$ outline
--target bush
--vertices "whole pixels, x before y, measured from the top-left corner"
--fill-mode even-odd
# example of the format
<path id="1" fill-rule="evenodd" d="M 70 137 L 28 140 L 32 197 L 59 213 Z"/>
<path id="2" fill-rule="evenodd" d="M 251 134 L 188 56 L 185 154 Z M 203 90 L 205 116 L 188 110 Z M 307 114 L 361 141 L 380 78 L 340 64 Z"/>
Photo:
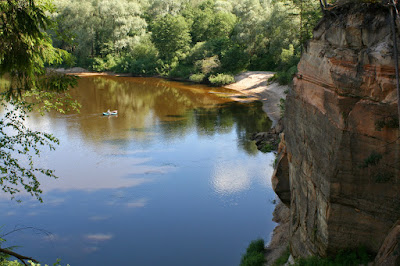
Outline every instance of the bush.
<path id="1" fill-rule="evenodd" d="M 238 44 L 234 44 L 227 50 L 222 54 L 220 58 L 221 64 L 221 68 L 228 72 L 233 73 L 237 73 L 244 70 L 245 69 L 247 69 L 250 59 L 250 55 L 244 51 L 245 47 L 241 46 Z"/>
<path id="2" fill-rule="evenodd" d="M 243 255 L 241 261 L 240 265 L 243 266 L 261 266 L 263 265 L 265 261 L 264 252 L 264 240 L 262 239 L 256 239 L 258 240 L 253 240 L 249 245 L 246 251 L 246 254 Z"/>
<path id="3" fill-rule="evenodd" d="M 221 64 L 219 60 L 217 55 L 214 56 L 205 58 L 201 60 L 196 61 L 195 64 L 196 68 L 202 70 L 200 71 L 204 74 L 208 74 L 213 72 L 216 68 L 220 68 Z"/>
<path id="4" fill-rule="evenodd" d="M 96 59 L 95 57 L 92 65 L 91 68 L 92 69 L 95 71 L 100 72 L 105 70 L 106 69 L 106 65 L 105 61 L 101 58 L 96 57 Z"/>
<path id="5" fill-rule="evenodd" d="M 157 69 L 161 68 L 160 60 L 158 58 L 158 51 L 150 41 L 149 39 L 143 39 L 140 43 L 136 44 L 131 50 L 121 55 L 119 60 L 115 60 L 116 63 L 112 70 L 117 72 L 124 73 L 131 73 L 137 75 L 149 76 L 154 75 L 158 73 Z"/>
<path id="6" fill-rule="evenodd" d="M 157 60 L 153 60 L 152 58 L 142 58 L 131 61 L 128 68 L 128 72 L 133 74 L 140 75 L 149 76 L 157 74 L 157 69 L 159 66 Z"/>
<path id="7" fill-rule="evenodd" d="M 218 74 L 215 76 L 216 75 L 211 75 L 209 78 L 209 80 L 211 84 L 216 86 L 220 86 L 232 83 L 236 82 L 235 81 L 233 75 L 227 74 Z"/>
<path id="8" fill-rule="evenodd" d="M 293 66 L 286 70 L 279 71 L 269 80 L 272 81 L 277 81 L 279 84 L 284 85 L 290 84 L 292 82 L 293 78 L 297 71 L 297 66 Z"/>
<path id="9" fill-rule="evenodd" d="M 193 66 L 189 65 L 183 65 L 178 63 L 180 62 L 177 62 L 168 73 L 167 76 L 174 78 L 177 78 L 188 79 L 190 76 L 194 71 L 194 70 Z"/>
<path id="10" fill-rule="evenodd" d="M 260 253 L 252 253 L 243 257 L 240 265 L 243 266 L 261 266 L 264 264 L 265 260 L 264 254 Z"/>
<path id="11" fill-rule="evenodd" d="M 92 69 L 99 72 L 103 71 L 107 71 L 111 70 L 115 68 L 119 59 L 120 58 L 114 57 L 112 54 L 108 54 L 105 58 L 95 57 L 92 64 L 91 69 Z"/>
<path id="12" fill-rule="evenodd" d="M 205 75 L 201 73 L 197 73 L 199 74 L 193 74 L 189 77 L 190 81 L 197 83 L 201 83 L 205 78 Z"/>

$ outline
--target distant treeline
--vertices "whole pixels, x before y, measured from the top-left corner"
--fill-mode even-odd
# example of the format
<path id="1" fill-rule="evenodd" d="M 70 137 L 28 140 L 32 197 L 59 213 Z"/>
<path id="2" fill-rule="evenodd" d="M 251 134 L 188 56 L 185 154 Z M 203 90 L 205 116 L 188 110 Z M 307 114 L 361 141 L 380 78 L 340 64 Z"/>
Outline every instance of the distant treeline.
<path id="1" fill-rule="evenodd" d="M 138 75 L 160 75 L 168 77 L 190 79 L 196 82 L 209 82 L 217 85 L 232 82 L 232 75 L 244 70 L 263 70 L 278 71 L 276 78 L 282 83 L 288 83 L 295 72 L 303 44 L 311 35 L 312 29 L 320 17 L 319 2 L 314 0 L 150 0 L 54 0 L 57 10 L 53 15 L 58 25 L 52 32 L 54 46 L 67 50 L 74 55 L 75 65 L 99 71 L 107 70 L 130 73 Z"/>

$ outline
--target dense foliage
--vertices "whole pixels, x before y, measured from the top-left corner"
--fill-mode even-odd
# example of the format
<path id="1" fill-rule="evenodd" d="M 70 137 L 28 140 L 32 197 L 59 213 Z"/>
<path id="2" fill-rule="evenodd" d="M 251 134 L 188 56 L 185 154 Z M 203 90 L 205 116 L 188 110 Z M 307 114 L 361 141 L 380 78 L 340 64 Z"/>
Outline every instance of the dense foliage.
<path id="1" fill-rule="evenodd" d="M 244 70 L 270 70 L 279 72 L 276 78 L 282 83 L 289 82 L 295 72 L 303 44 L 311 35 L 312 29 L 320 17 L 319 5 L 318 1 L 304 0 L 136 0 L 121 0 L 117 1 L 103 0 L 54 0 L 58 10 L 52 14 L 58 22 L 58 29 L 52 32 L 55 45 L 74 54 L 76 59 L 76 65 L 99 71 L 114 71 L 131 73 L 137 75 L 154 75 L 158 74 L 169 77 L 190 79 L 195 82 L 207 82 L 219 85 L 232 82 L 232 75 Z M 73 41 L 67 42 L 65 36 L 71 37 Z"/>
<path id="2" fill-rule="evenodd" d="M 0 80 L 0 109 L 2 113 L 0 119 L 0 189 L 14 197 L 17 192 L 25 191 L 41 200 L 38 176 L 56 177 L 52 170 L 39 167 L 33 160 L 40 155 L 41 147 L 46 146 L 53 149 L 58 140 L 52 135 L 30 129 L 25 125 L 24 121 L 30 111 L 36 106 L 42 111 L 53 109 L 63 111 L 66 105 L 75 108 L 79 105 L 71 99 L 67 92 L 69 87 L 76 82 L 75 78 L 46 71 L 45 66 L 60 62 L 69 57 L 67 52 L 53 47 L 51 39 L 45 30 L 54 26 L 47 15 L 48 12 L 53 12 L 54 8 L 49 1 L 26 1 L 10 0 L 0 2 L 0 78 L 4 75 L 8 75 L 7 81 Z"/>
<path id="3" fill-rule="evenodd" d="M 246 252 L 242 257 L 240 264 L 242 266 L 260 266 L 264 265 L 265 261 L 265 256 L 264 251 L 265 253 L 265 247 L 264 249 L 265 244 L 263 239 L 256 239 L 258 240 L 254 240 L 251 242 L 246 250 Z"/>

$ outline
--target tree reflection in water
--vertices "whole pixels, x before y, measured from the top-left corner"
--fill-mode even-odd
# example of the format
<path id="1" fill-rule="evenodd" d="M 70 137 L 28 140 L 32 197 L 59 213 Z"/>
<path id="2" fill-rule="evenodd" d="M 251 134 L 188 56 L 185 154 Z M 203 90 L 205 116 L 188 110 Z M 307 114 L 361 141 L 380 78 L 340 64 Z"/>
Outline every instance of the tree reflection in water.
<path id="1" fill-rule="evenodd" d="M 238 136 L 238 145 L 249 154 L 253 154 L 257 152 L 255 145 L 249 140 L 252 133 L 269 130 L 272 123 L 263 111 L 261 102 L 241 103 L 233 101 L 227 97 L 232 91 L 222 88 L 215 88 L 199 85 L 194 85 L 153 78 L 102 77 L 87 77 L 80 79 L 78 88 L 71 93 L 80 100 L 82 107 L 80 114 L 74 115 L 70 119 L 77 119 L 78 130 L 91 141 L 112 141 L 122 145 L 131 138 L 148 143 L 157 138 L 162 138 L 169 141 L 178 140 L 188 132 L 195 130 L 199 136 L 212 136 L 216 134 L 226 133 L 235 128 Z M 118 109 L 119 113 L 118 117 L 105 118 L 97 115 L 108 109 Z"/>

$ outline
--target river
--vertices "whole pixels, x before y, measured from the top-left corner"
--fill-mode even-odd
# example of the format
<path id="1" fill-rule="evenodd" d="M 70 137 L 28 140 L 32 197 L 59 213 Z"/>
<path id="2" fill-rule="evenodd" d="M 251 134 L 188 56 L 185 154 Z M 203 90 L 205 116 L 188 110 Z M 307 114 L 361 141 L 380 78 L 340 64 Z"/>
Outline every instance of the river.
<path id="1" fill-rule="evenodd" d="M 44 151 L 37 164 L 56 170 L 57 179 L 41 179 L 44 204 L 31 197 L 23 196 L 21 204 L 11 200 L 5 195 L 0 196 L 0 204 L 2 209 L 1 234 L 17 229 L 21 229 L 6 236 L 7 241 L 2 247 L 18 245 L 15 251 L 35 258 L 41 262 L 50 264 L 61 258 L 61 264 L 83 265 L 239 265 L 241 257 L 250 241 L 260 237 L 268 241 L 275 224 L 271 220 L 275 196 L 270 183 L 274 153 L 260 153 L 249 139 L 251 133 L 268 130 L 272 123 L 263 111 L 261 102 L 242 103 L 234 102 L 227 97 L 231 92 L 226 89 L 190 85 L 153 78 L 135 78 L 101 76 L 80 78 L 78 87 L 70 92 L 82 105 L 80 113 L 31 115 L 26 124 L 32 128 L 54 134 L 61 141 L 55 151 Z M 106 117 L 101 114 L 108 109 L 118 109 L 118 116 Z"/>

